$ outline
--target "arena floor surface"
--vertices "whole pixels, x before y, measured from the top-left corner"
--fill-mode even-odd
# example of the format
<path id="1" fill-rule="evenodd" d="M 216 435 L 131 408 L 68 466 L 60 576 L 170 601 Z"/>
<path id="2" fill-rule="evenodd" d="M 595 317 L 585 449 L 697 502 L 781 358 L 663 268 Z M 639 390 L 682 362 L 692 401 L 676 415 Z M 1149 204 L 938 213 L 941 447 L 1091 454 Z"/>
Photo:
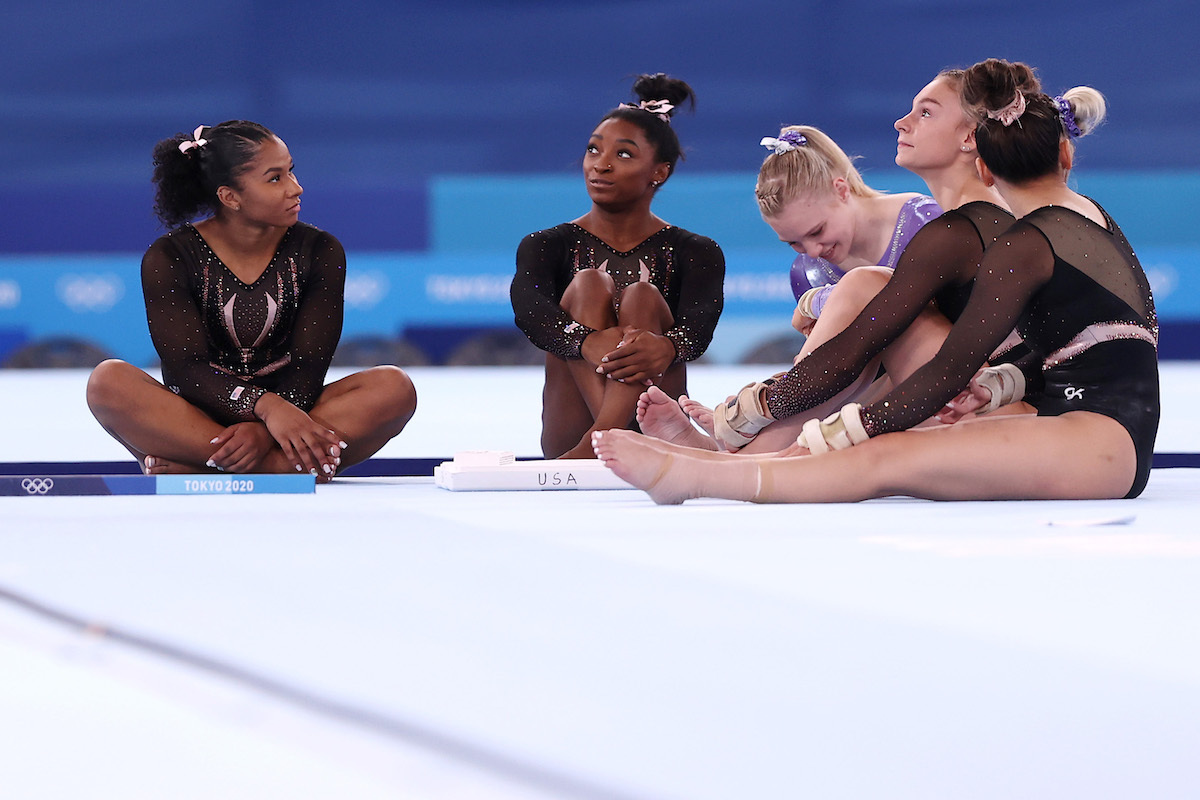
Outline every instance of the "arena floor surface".
<path id="1" fill-rule="evenodd" d="M 660 508 L 636 490 L 457 493 L 436 488 L 430 476 L 344 478 L 304 496 L 0 498 L 0 793 L 13 798 L 792 798 L 931 798 L 1196 797 L 1200 791 L 1195 755 L 1200 736 L 1200 535 L 1200 467 L 1155 468 L 1145 495 L 1132 501 L 939 503 L 897 497 L 863 503 L 785 507 L 707 500 Z M 379 455 L 391 459 L 439 459 L 470 448 L 536 455 L 541 377 L 536 369 L 412 369 L 421 405 L 409 429 Z M 81 465 L 127 458 L 90 418 L 83 402 L 84 372 L 0 372 L 0 403 L 9 422 L 3 461 Z M 1188 399 L 1200 394 L 1200 363 L 1165 362 L 1159 453 L 1173 463 L 1197 464 L 1200 424 Z M 716 401 L 769 368 L 697 366 L 690 377 L 694 396 Z"/>

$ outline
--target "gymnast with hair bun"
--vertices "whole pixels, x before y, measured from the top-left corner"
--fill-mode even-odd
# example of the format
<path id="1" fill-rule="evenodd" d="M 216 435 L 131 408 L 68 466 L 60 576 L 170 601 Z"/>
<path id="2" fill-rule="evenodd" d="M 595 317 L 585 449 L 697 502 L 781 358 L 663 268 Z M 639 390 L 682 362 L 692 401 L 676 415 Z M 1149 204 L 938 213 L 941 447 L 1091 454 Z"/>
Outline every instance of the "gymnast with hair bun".
<path id="1" fill-rule="evenodd" d="M 541 445 L 546 458 L 594 458 L 590 437 L 594 431 L 633 426 L 638 396 L 647 385 L 659 386 L 672 399 L 686 392 L 686 363 L 700 357 L 709 345 L 723 305 L 724 257 L 716 242 L 665 222 L 650 211 L 653 198 L 674 172 L 682 147 L 669 120 L 684 103 L 694 104 L 694 93 L 686 82 L 661 74 L 638 76 L 633 87 L 638 103 L 621 105 L 606 114 L 589 137 L 583 158 L 583 174 L 592 207 L 576 220 L 528 235 L 518 247 L 511 297 L 516 323 L 534 345 L 546 352 Z"/>
<path id="2" fill-rule="evenodd" d="M 638 402 L 642 432 L 682 445 L 748 453 L 778 452 L 792 445 L 806 419 L 825 416 L 852 401 L 868 404 L 904 380 L 936 353 L 966 303 L 982 253 L 1014 220 L 998 191 L 982 182 L 976 169 L 975 120 L 960 100 L 962 70 L 945 70 L 919 91 L 908 113 L 894 123 L 898 134 L 896 163 L 923 178 L 937 203 L 918 195 L 901 205 L 886 256 L 895 269 L 864 267 L 853 269 L 834 285 L 808 288 L 800 295 L 796 315 L 813 327 L 791 371 L 743 389 L 736 400 L 712 409 L 689 397 L 680 400 L 681 409 L 651 388 Z M 763 139 L 770 150 L 761 167 L 756 192 L 763 219 L 788 243 L 806 229 L 837 241 L 826 229 L 840 229 L 838 194 L 824 204 L 811 201 L 818 187 L 828 185 L 828 174 L 847 175 L 846 184 L 862 183 L 842 151 L 812 128 L 786 128 L 779 139 Z M 1024 358 L 1028 352 L 1014 332 L 991 356 L 992 364 Z M 749 411 L 770 383 L 783 398 L 770 413 Z M 1033 413 L 1031 406 L 1015 402 L 1002 413 Z M 759 421 L 730 423 L 738 413 L 755 413 Z M 887 373 L 872 384 L 881 363 Z M 933 209 L 940 214 L 933 222 L 924 218 Z M 841 245 L 819 245 L 836 254 Z M 689 424 L 689 415 L 708 435 Z"/>
<path id="3" fill-rule="evenodd" d="M 321 482 L 373 454 L 403 429 L 417 407 L 415 390 L 407 374 L 393 366 L 378 366 L 325 385 L 326 374 L 341 334 L 346 259 L 342 246 L 333 236 L 298 220 L 302 192 L 287 145 L 268 129 L 254 122 L 234 120 L 162 140 L 154 149 L 155 212 L 169 232 L 152 244 L 142 260 L 141 275 L 150 334 L 161 361 L 163 384 L 129 363 L 109 359 L 96 367 L 88 382 L 87 401 L 99 423 L 136 457 L 145 473 L 313 473 Z"/>
<path id="4" fill-rule="evenodd" d="M 649 492 L 657 503 L 676 503 L 698 495 L 765 502 L 842 502 L 894 495 L 941 499 L 1096 499 L 1137 497 L 1147 485 L 1159 417 L 1158 326 L 1149 282 L 1118 224 L 1095 202 L 1067 186 L 1077 139 L 1091 132 L 1105 117 L 1105 99 L 1094 89 L 1080 86 L 1054 98 L 1028 87 L 1037 83 L 1029 66 L 989 58 L 962 73 L 961 99 L 977 116 L 975 138 L 983 181 L 996 187 L 1018 219 L 983 255 L 968 302 L 935 357 L 877 403 L 847 405 L 823 419 L 808 419 L 787 457 L 742 456 L 691 449 L 624 431 L 601 432 L 594 437 L 598 456 L 620 477 Z M 945 421 L 1019 399 L 1033 384 L 1041 384 L 1036 415 L 991 416 L 917 431 L 909 430 L 940 410 Z M 781 393 L 764 385 L 753 410 L 736 409 L 733 426 L 774 415 L 809 391 L 802 385 Z M 1033 358 L 985 367 L 988 356 L 1016 326 Z"/>

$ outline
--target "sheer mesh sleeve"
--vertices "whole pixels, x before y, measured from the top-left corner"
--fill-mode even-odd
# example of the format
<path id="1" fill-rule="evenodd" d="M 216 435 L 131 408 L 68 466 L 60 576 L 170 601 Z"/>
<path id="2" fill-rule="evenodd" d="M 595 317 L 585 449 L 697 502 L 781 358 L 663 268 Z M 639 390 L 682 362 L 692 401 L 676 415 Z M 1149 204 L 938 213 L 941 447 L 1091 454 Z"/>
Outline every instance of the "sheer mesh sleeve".
<path id="1" fill-rule="evenodd" d="M 291 360 L 273 389 L 279 395 L 298 407 L 307 411 L 312 408 L 324 388 L 325 378 L 342 331 L 346 259 L 343 247 L 332 235 L 323 232 L 314 243 L 311 254 L 303 252 L 302 259 L 309 261 L 310 266 L 288 348 Z"/>
<path id="2" fill-rule="evenodd" d="M 970 379 L 1014 327 L 1018 318 L 1036 292 L 1051 278 L 1054 266 L 1054 254 L 1044 235 L 1030 224 L 1018 222 L 991 247 L 983 257 L 970 300 L 938 354 L 880 401 L 862 409 L 863 428 L 872 436 L 913 427 L 929 418 L 966 386 Z"/>
<path id="3" fill-rule="evenodd" d="M 170 374 L 175 389 L 213 418 L 233 416 L 243 420 L 252 420 L 254 405 L 265 391 L 214 365 L 210 354 L 211 350 L 202 314 L 188 281 L 187 273 L 174 246 L 165 236 L 149 248 L 142 261 L 142 283 L 150 335 L 161 361 L 164 377 Z"/>
<path id="4" fill-rule="evenodd" d="M 676 268 L 680 274 L 678 298 L 672 310 L 676 325 L 664 333 L 675 345 L 677 361 L 691 361 L 702 356 L 710 343 L 723 308 L 723 289 L 725 266 L 723 252 L 717 244 L 709 238 L 692 234 L 676 252 Z"/>
<path id="5" fill-rule="evenodd" d="M 575 321 L 558 305 L 570 276 L 563 265 L 566 258 L 566 248 L 563 239 L 552 231 L 540 231 L 524 238 L 518 247 L 516 273 L 510 288 L 510 296 L 514 311 L 516 324 L 536 347 L 562 358 L 579 359 L 584 337 L 595 331 Z"/>
<path id="6" fill-rule="evenodd" d="M 966 283 L 973 276 L 984 250 L 984 243 L 975 225 L 964 215 L 952 210 L 924 226 L 907 246 L 887 284 L 846 329 L 814 350 L 767 389 L 767 406 L 777 420 L 801 413 L 831 399 L 855 380 L 875 356 L 909 327 L 942 287 L 954 283 Z"/>

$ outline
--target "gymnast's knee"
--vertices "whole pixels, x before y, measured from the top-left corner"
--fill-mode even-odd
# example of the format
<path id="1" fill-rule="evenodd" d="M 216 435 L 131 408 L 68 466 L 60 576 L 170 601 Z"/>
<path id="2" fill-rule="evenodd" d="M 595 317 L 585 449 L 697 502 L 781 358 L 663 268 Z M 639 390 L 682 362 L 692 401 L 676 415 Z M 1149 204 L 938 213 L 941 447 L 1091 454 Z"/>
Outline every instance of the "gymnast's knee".
<path id="1" fill-rule="evenodd" d="M 668 304 L 658 287 L 648 282 L 638 282 L 630 285 L 622 291 L 618 324 L 631 324 L 637 327 L 648 327 L 651 322 L 660 323 L 664 322 L 671 316 Z"/>
<path id="2" fill-rule="evenodd" d="M 610 275 L 600 269 L 583 269 L 576 273 L 569 284 L 563 295 L 563 304 L 582 303 L 589 306 L 596 303 L 610 302 L 615 297 L 616 291 L 615 283 Z"/>
<path id="3" fill-rule="evenodd" d="M 128 402 L 130 381 L 142 371 L 126 362 L 118 359 L 107 359 L 96 366 L 89 377 L 86 389 L 86 398 L 89 407 L 94 413 L 124 406 Z"/>
<path id="4" fill-rule="evenodd" d="M 892 270 L 882 267 L 861 267 L 849 270 L 835 285 L 826 303 L 826 307 L 832 303 L 842 303 L 859 307 L 863 307 L 881 291 L 891 277 Z"/>
<path id="5" fill-rule="evenodd" d="M 414 414 L 417 404 L 417 391 L 411 379 L 401 368 L 391 365 L 380 365 L 367 370 L 363 375 L 374 393 L 379 397 L 382 407 L 392 416 L 405 422 Z"/>

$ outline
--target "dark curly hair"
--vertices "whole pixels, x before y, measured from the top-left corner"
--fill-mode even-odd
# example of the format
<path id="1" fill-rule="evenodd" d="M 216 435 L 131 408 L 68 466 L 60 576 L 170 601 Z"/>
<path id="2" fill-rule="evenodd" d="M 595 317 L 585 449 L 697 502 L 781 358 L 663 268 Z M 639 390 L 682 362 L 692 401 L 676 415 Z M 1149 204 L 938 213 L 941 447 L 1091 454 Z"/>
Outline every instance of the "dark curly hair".
<path id="1" fill-rule="evenodd" d="M 180 152 L 180 145 L 193 140 L 193 134 L 180 133 L 156 143 L 153 152 L 153 181 L 156 187 L 154 212 L 166 228 L 176 228 L 205 212 L 216 213 L 221 205 L 216 193 L 220 186 L 237 186 L 239 177 L 257 154 L 263 141 L 276 137 L 271 131 L 258 123 L 241 120 L 229 120 L 212 127 L 202 127 L 198 135 L 206 144 Z"/>

